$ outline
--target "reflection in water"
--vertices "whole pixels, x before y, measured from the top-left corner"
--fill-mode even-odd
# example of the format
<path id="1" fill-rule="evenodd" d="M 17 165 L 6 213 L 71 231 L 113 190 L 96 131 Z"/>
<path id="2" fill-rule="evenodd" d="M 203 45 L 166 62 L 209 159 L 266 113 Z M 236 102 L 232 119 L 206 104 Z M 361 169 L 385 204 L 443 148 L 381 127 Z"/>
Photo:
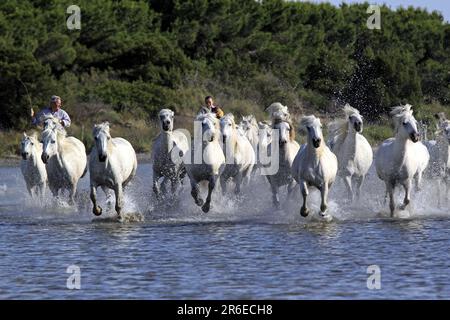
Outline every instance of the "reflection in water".
<path id="1" fill-rule="evenodd" d="M 25 186 L 18 168 L 0 168 L 1 185 L 7 186 L 0 195 L 0 298 L 176 298 L 240 299 L 251 298 L 295 299 L 302 298 L 450 298 L 449 255 L 448 250 L 450 222 L 446 208 L 430 208 L 429 203 L 435 203 L 431 184 L 425 187 L 424 193 L 413 197 L 414 209 L 409 218 L 389 218 L 382 203 L 383 187 L 372 172 L 364 188 L 361 203 L 349 206 L 336 200 L 346 198 L 342 183 L 338 180 L 330 196 L 330 212 L 336 219 L 331 223 L 324 223 L 313 216 L 306 219 L 299 217 L 300 197 L 297 190 L 296 199 L 277 211 L 272 210 L 269 187 L 265 180 L 260 179 L 244 190 L 244 196 L 240 199 L 217 192 L 213 199 L 213 207 L 210 213 L 204 215 L 193 202 L 187 187 L 181 192 L 179 201 L 168 208 L 154 208 L 151 201 L 150 170 L 149 165 L 140 165 L 138 177 L 126 192 L 125 211 L 133 215 L 143 215 L 146 219 L 135 222 L 117 222 L 112 208 L 100 220 L 91 215 L 87 176 L 81 182 L 76 208 L 49 200 L 38 206 L 24 195 Z M 382 270 L 382 290 L 374 291 L 366 289 L 367 267 L 376 264 Z M 81 290 L 71 291 L 66 288 L 67 268 L 70 264 L 79 266 L 82 274 Z M 313 191 L 310 201 L 312 210 L 318 212 L 319 194 Z M 106 202 L 106 197 L 100 192 L 100 201 Z"/>

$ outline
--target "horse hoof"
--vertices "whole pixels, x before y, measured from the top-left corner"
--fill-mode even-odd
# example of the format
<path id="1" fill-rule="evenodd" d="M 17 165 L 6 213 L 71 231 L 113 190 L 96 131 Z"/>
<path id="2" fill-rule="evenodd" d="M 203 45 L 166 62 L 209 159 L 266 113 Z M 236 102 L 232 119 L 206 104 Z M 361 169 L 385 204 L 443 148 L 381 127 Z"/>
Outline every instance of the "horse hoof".
<path id="1" fill-rule="evenodd" d="M 204 204 L 204 200 L 202 199 L 197 199 L 199 200 L 195 200 L 197 201 L 195 202 L 198 206 L 202 207 Z"/>
<path id="2" fill-rule="evenodd" d="M 300 211 L 300 215 L 303 217 L 307 217 L 309 214 L 309 209 L 305 208 L 302 207 Z"/>
<path id="3" fill-rule="evenodd" d="M 327 206 L 325 205 L 321 205 L 320 209 L 323 216 L 323 213 L 327 210 Z"/>
<path id="4" fill-rule="evenodd" d="M 99 216 L 102 214 L 102 208 L 100 207 L 96 208 L 94 208 L 93 211 L 94 215 Z"/>
<path id="5" fill-rule="evenodd" d="M 209 203 L 205 203 L 202 207 L 202 211 L 205 213 L 208 213 L 210 209 L 210 205 Z"/>

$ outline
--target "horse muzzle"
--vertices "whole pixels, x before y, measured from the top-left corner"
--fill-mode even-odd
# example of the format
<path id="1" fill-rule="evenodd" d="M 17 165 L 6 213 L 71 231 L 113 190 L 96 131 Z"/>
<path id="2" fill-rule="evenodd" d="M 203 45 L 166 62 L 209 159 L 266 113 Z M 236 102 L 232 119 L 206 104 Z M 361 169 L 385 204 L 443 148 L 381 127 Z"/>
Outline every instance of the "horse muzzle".
<path id="1" fill-rule="evenodd" d="M 44 164 L 48 164 L 47 163 L 49 159 L 49 156 L 48 155 L 43 153 L 41 156 L 41 160 L 42 160 Z"/>
<path id="2" fill-rule="evenodd" d="M 107 156 L 105 155 L 99 155 L 99 162 L 105 162 L 107 158 Z"/>
<path id="3" fill-rule="evenodd" d="M 27 160 L 28 158 L 28 153 L 22 153 L 21 155 L 23 160 Z"/>
<path id="4" fill-rule="evenodd" d="M 358 122 L 354 124 L 354 128 L 356 132 L 361 133 L 363 128 L 362 125 L 362 123 Z"/>
<path id="5" fill-rule="evenodd" d="M 314 148 L 316 148 L 316 149 L 320 147 L 321 143 L 321 139 L 314 139 L 312 140 Z"/>
<path id="6" fill-rule="evenodd" d="M 170 124 L 163 124 L 162 127 L 163 131 L 170 131 Z"/>
<path id="7" fill-rule="evenodd" d="M 421 136 L 417 133 L 414 133 L 410 135 L 410 139 L 415 143 L 419 141 L 420 137 Z"/>

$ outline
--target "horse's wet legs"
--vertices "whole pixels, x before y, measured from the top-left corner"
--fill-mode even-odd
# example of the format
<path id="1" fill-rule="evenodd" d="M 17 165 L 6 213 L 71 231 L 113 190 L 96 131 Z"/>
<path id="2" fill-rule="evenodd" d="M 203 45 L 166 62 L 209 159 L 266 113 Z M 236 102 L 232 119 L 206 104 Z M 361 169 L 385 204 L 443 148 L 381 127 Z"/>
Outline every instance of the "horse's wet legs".
<path id="1" fill-rule="evenodd" d="M 321 196 L 321 204 L 320 209 L 322 213 L 323 214 L 324 214 L 328 207 L 328 203 L 327 202 L 329 190 L 329 186 L 327 183 L 323 183 L 325 184 L 320 188 Z"/>
<path id="2" fill-rule="evenodd" d="M 118 183 L 114 188 L 115 195 L 116 199 L 115 209 L 120 219 L 122 209 L 123 207 L 123 188 L 121 183 Z"/>
<path id="3" fill-rule="evenodd" d="M 412 181 L 411 180 L 407 180 L 403 185 L 403 186 L 405 190 L 405 196 L 403 204 L 400 208 L 401 210 L 405 210 L 406 208 L 410 203 L 410 194 L 412 185 Z"/>
<path id="4" fill-rule="evenodd" d="M 395 209 L 394 194 L 395 184 L 387 182 L 386 181 L 386 186 L 387 194 L 389 194 L 389 198 L 390 202 L 389 204 L 391 217 L 393 217 Z"/>
<path id="5" fill-rule="evenodd" d="M 280 204 L 279 200 L 278 191 L 279 187 L 274 184 L 276 183 L 271 183 L 272 199 L 273 203 L 275 208 L 278 209 L 280 208 Z"/>
<path id="6" fill-rule="evenodd" d="M 199 195 L 199 186 L 197 183 L 193 182 L 191 182 L 191 194 L 196 204 L 196 205 L 201 206 L 205 203 L 204 202 Z"/>
<path id="7" fill-rule="evenodd" d="M 208 211 L 209 213 L 211 200 L 212 193 L 215 187 L 217 177 L 214 176 L 209 179 L 208 190 L 208 194 L 206 200 L 206 201 L 202 207 L 203 212 L 207 213 Z"/>
<path id="8" fill-rule="evenodd" d="M 241 190 L 242 178 L 242 174 L 240 173 L 238 173 L 235 178 L 234 181 L 235 179 L 235 194 L 238 195 L 240 194 Z"/>
<path id="9" fill-rule="evenodd" d="M 75 185 L 71 185 L 69 188 L 69 205 L 71 205 L 71 206 L 75 204 L 76 187 L 76 183 Z"/>
<path id="10" fill-rule="evenodd" d="M 296 186 L 296 184 L 295 180 L 292 180 L 288 185 L 287 190 L 288 188 L 287 200 L 291 200 L 293 192 Z"/>
<path id="11" fill-rule="evenodd" d="M 307 207 L 307 198 L 309 191 L 308 193 L 308 188 L 305 182 L 301 182 L 300 185 L 302 195 L 303 199 L 303 203 L 300 211 L 300 215 L 303 217 L 307 217 L 309 214 L 309 210 Z"/>
<path id="12" fill-rule="evenodd" d="M 226 195 L 226 191 L 227 187 L 228 178 L 223 177 L 225 176 L 220 176 L 220 184 L 223 196 L 224 195 Z"/>
<path id="13" fill-rule="evenodd" d="M 348 200 L 349 202 L 353 202 L 353 197 L 352 180 L 352 176 L 350 175 L 346 175 L 348 176 L 343 177 L 344 183 L 346 187 L 348 194 Z"/>
<path id="14" fill-rule="evenodd" d="M 355 177 L 356 187 L 356 198 L 358 202 L 360 199 L 362 186 L 365 178 L 365 176 L 357 176 Z"/>
<path id="15" fill-rule="evenodd" d="M 160 188 L 158 182 L 161 176 L 157 173 L 154 170 L 153 172 L 153 191 L 156 198 L 156 200 L 160 200 Z"/>
<path id="16" fill-rule="evenodd" d="M 90 198 L 92 202 L 93 206 L 93 214 L 97 216 L 101 215 L 102 213 L 102 208 L 97 205 L 96 192 L 97 187 L 91 184 L 90 189 Z"/>

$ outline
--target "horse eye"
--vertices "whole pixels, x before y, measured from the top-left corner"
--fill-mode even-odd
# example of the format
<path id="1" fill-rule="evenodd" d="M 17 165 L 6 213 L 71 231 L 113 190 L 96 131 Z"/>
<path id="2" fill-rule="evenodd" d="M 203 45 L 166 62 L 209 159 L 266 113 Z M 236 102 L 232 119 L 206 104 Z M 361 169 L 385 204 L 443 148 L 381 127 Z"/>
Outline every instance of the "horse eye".
<path id="1" fill-rule="evenodd" d="M 57 141 L 53 140 L 51 142 L 52 144 L 56 144 L 54 143 Z"/>

